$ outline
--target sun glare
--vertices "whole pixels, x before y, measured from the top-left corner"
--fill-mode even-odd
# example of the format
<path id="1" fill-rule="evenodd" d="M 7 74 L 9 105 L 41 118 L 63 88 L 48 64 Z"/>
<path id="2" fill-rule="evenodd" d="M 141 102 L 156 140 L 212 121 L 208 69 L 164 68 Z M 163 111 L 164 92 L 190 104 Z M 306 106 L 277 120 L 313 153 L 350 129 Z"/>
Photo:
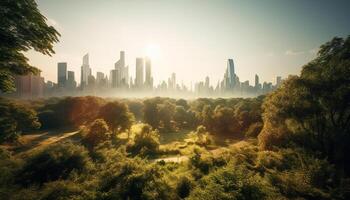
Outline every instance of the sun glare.
<path id="1" fill-rule="evenodd" d="M 151 58 L 152 59 L 158 59 L 160 57 L 160 53 L 161 54 L 159 45 L 151 44 L 147 46 L 145 50 L 145 52 L 146 56 Z"/>

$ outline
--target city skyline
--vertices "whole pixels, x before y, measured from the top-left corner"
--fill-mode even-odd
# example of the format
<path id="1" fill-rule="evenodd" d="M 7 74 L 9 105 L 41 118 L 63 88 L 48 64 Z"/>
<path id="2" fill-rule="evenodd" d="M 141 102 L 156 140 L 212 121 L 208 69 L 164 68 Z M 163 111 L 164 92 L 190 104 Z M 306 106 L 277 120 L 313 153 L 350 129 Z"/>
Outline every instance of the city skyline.
<path id="1" fill-rule="evenodd" d="M 53 57 L 43 56 L 32 51 L 27 53 L 30 63 L 42 69 L 42 74 L 46 79 L 55 80 L 55 67 L 57 62 L 66 60 L 75 72 L 77 77 L 80 77 L 81 57 L 88 51 L 91 56 L 90 64 L 98 71 L 108 74 L 116 59 L 120 50 L 128 52 L 124 60 L 131 66 L 135 66 L 136 62 L 135 57 L 144 57 L 153 52 L 158 55 L 152 62 L 157 75 L 153 82 L 157 84 L 174 72 L 179 76 L 186 85 L 201 80 L 210 74 L 213 83 L 221 79 L 225 69 L 221 67 L 226 64 L 226 58 L 233 58 L 239 67 L 236 72 L 242 80 L 254 81 L 254 76 L 249 73 L 254 70 L 261 76 L 262 80 L 271 81 L 278 75 L 285 77 L 290 74 L 298 74 L 302 66 L 315 57 L 318 47 L 335 36 L 344 36 L 350 31 L 349 16 L 347 9 L 349 2 L 337 0 L 337 3 L 326 1 L 309 2 L 305 1 L 296 1 L 278 2 L 272 0 L 263 2 L 259 1 L 165 1 L 111 1 L 107 2 L 93 1 L 46 1 L 38 0 L 39 8 L 48 19 L 48 22 L 58 29 L 61 34 L 60 42 L 54 48 L 56 53 Z M 129 76 L 136 77 L 133 69 Z M 188 69 L 197 73 L 187 73 Z"/>

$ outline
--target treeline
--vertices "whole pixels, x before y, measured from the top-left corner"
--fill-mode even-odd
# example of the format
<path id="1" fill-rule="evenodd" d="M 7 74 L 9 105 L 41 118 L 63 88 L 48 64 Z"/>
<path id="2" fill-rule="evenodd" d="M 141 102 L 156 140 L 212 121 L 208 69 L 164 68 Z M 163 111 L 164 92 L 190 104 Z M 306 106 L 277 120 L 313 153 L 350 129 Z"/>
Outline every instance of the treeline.
<path id="1" fill-rule="evenodd" d="M 115 134 L 125 131 L 128 131 L 133 123 L 141 122 L 146 123 L 163 133 L 175 132 L 182 129 L 192 130 L 201 125 L 205 126 L 209 132 L 213 134 L 242 138 L 246 132 L 250 136 L 256 137 L 262 127 L 261 111 L 260 107 L 264 97 L 245 99 L 200 99 L 187 101 L 182 99 L 177 100 L 168 98 L 161 98 L 159 97 L 147 99 L 123 99 L 113 100 L 90 96 L 84 97 L 77 97 L 55 98 L 33 101 L 29 103 L 14 105 L 7 100 L 0 101 L 4 108 L 11 105 L 15 107 L 18 106 L 18 112 L 30 112 L 27 120 L 32 120 L 32 123 L 41 124 L 41 129 L 74 128 L 78 128 L 83 125 L 87 125 L 98 119 L 103 119 Z M 31 128 L 39 128 L 37 124 L 35 127 L 26 126 L 17 128 L 16 134 Z M 17 111 L 10 110 L 5 108 L 3 113 L 8 113 L 3 117 L 8 117 Z M 4 130 L 14 122 L 8 119 L 3 125 Z M 6 130 L 4 134 L 10 134 L 11 130 Z M 15 137 L 6 137 L 9 139 L 15 139 Z M 21 117 L 16 120 L 24 120 Z M 22 122 L 18 121 L 19 125 Z"/>

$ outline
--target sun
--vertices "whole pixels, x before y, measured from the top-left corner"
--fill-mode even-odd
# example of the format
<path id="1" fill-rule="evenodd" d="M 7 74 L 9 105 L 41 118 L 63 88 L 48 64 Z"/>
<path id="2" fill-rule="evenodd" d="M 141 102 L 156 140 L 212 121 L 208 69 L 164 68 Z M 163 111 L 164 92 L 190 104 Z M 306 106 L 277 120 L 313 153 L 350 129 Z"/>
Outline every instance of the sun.
<path id="1" fill-rule="evenodd" d="M 153 44 L 149 44 L 151 45 L 146 46 L 145 50 L 146 56 L 151 58 L 152 59 L 157 59 L 159 58 L 161 53 L 159 45 Z"/>

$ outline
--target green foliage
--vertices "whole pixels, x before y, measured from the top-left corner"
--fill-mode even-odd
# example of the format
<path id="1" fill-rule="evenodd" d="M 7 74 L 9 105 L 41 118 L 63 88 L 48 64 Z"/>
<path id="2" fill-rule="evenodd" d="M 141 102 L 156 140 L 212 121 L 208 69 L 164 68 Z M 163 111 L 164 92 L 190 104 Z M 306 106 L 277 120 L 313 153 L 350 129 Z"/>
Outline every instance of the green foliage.
<path id="1" fill-rule="evenodd" d="M 350 75 L 350 36 L 347 39 L 335 38 L 331 41 L 321 46 L 318 57 L 303 67 L 302 71 L 300 76 L 293 76 L 284 82 L 281 88 L 269 95 L 266 99 L 263 105 L 264 115 L 264 127 L 259 137 L 261 147 L 267 149 L 271 149 L 275 146 L 285 146 L 292 142 L 297 145 L 312 150 L 322 152 L 323 156 L 328 158 L 331 162 L 335 163 L 349 173 L 350 165 L 349 157 L 345 152 L 349 152 L 350 134 Z"/>
<path id="2" fill-rule="evenodd" d="M 86 149 L 82 146 L 71 143 L 65 143 L 52 146 L 39 152 L 35 153 L 25 160 L 24 164 L 17 174 L 17 183 L 26 186 L 32 184 L 37 184 L 41 185 L 49 181 L 54 181 L 60 179 L 67 179 L 73 171 L 81 173 L 91 168 L 91 162 Z"/>
<path id="3" fill-rule="evenodd" d="M 105 105 L 100 109 L 99 116 L 105 120 L 111 129 L 114 134 L 121 131 L 129 130 L 134 120 L 134 116 L 129 111 L 128 107 L 123 103 L 116 101 L 112 102 L 110 102 Z"/>
<path id="4" fill-rule="evenodd" d="M 54 53 L 53 48 L 53 43 L 58 42 L 59 33 L 51 26 L 47 26 L 46 19 L 39 11 L 36 2 L 33 0 L 18 0 L 14 1 L 10 0 L 2 0 L 0 3 L 0 22 L 1 26 L 0 31 L 0 91 L 7 92 L 14 90 L 14 75 L 22 75 L 30 73 L 37 73 L 40 71 L 28 63 L 28 59 L 24 56 L 23 52 L 31 49 L 47 55 L 50 55 Z"/>
<path id="5" fill-rule="evenodd" d="M 257 137 L 261 131 L 263 127 L 263 124 L 261 122 L 257 122 L 252 124 L 251 124 L 247 130 L 245 134 L 246 137 L 257 138 Z"/>
<path id="6" fill-rule="evenodd" d="M 93 147 L 99 144 L 100 143 L 108 140 L 111 139 L 111 134 L 109 133 L 109 129 L 107 123 L 102 119 L 96 119 L 91 125 L 87 133 L 83 137 L 83 141 L 86 142 L 89 146 Z"/>
<path id="7" fill-rule="evenodd" d="M 216 199 L 237 200 L 245 199 L 249 200 L 258 199 L 268 199 L 273 196 L 275 192 L 274 192 L 273 188 L 260 177 L 255 175 L 250 171 L 246 169 L 242 168 L 234 168 L 227 166 L 228 167 L 221 168 L 211 173 L 199 181 L 199 186 L 195 188 L 193 192 L 190 195 L 189 199 L 195 199 L 212 200 Z"/>
<path id="8" fill-rule="evenodd" d="M 0 121 L 0 143 L 7 141 L 11 141 L 9 142 L 15 141 L 22 132 L 35 129 L 37 129 L 42 125 L 38 121 L 37 115 L 35 111 L 27 106 L 23 104 L 13 103 L 8 100 L 0 99 L 0 114 L 1 112 Z"/>
<path id="9" fill-rule="evenodd" d="M 130 112 L 134 115 L 136 121 L 141 121 L 143 118 L 143 109 L 144 105 L 142 101 L 140 100 L 128 100 L 124 103 L 126 103 L 128 107 Z"/>
<path id="10" fill-rule="evenodd" d="M 137 159 L 125 159 L 116 166 L 109 169 L 101 174 L 101 181 L 98 194 L 98 199 L 143 199 L 147 200 L 166 199 L 174 199 L 174 195 L 170 187 L 164 179 L 164 174 L 160 168 L 156 165 L 151 165 L 140 159 L 136 158 Z"/>
<path id="11" fill-rule="evenodd" d="M 53 98 L 48 100 L 42 107 L 38 108 L 39 118 L 40 122 L 43 124 L 43 128 L 48 128 L 74 127 L 76 128 L 84 124 L 89 123 L 97 119 L 101 106 L 106 102 L 102 98 L 89 96 L 84 97 L 70 97 L 59 99 Z"/>
<path id="12" fill-rule="evenodd" d="M 142 127 L 140 132 L 136 133 L 135 134 L 134 140 L 129 143 L 127 147 L 127 151 L 132 153 L 134 155 L 138 154 L 141 156 L 152 156 L 159 152 L 159 134 L 157 130 L 152 130 L 151 126 L 145 123 Z"/>
<path id="13" fill-rule="evenodd" d="M 194 185 L 193 181 L 189 178 L 185 176 L 182 176 L 177 183 L 176 187 L 176 191 L 178 196 L 183 199 L 189 196 L 189 195 L 191 191 L 194 186 Z"/>

